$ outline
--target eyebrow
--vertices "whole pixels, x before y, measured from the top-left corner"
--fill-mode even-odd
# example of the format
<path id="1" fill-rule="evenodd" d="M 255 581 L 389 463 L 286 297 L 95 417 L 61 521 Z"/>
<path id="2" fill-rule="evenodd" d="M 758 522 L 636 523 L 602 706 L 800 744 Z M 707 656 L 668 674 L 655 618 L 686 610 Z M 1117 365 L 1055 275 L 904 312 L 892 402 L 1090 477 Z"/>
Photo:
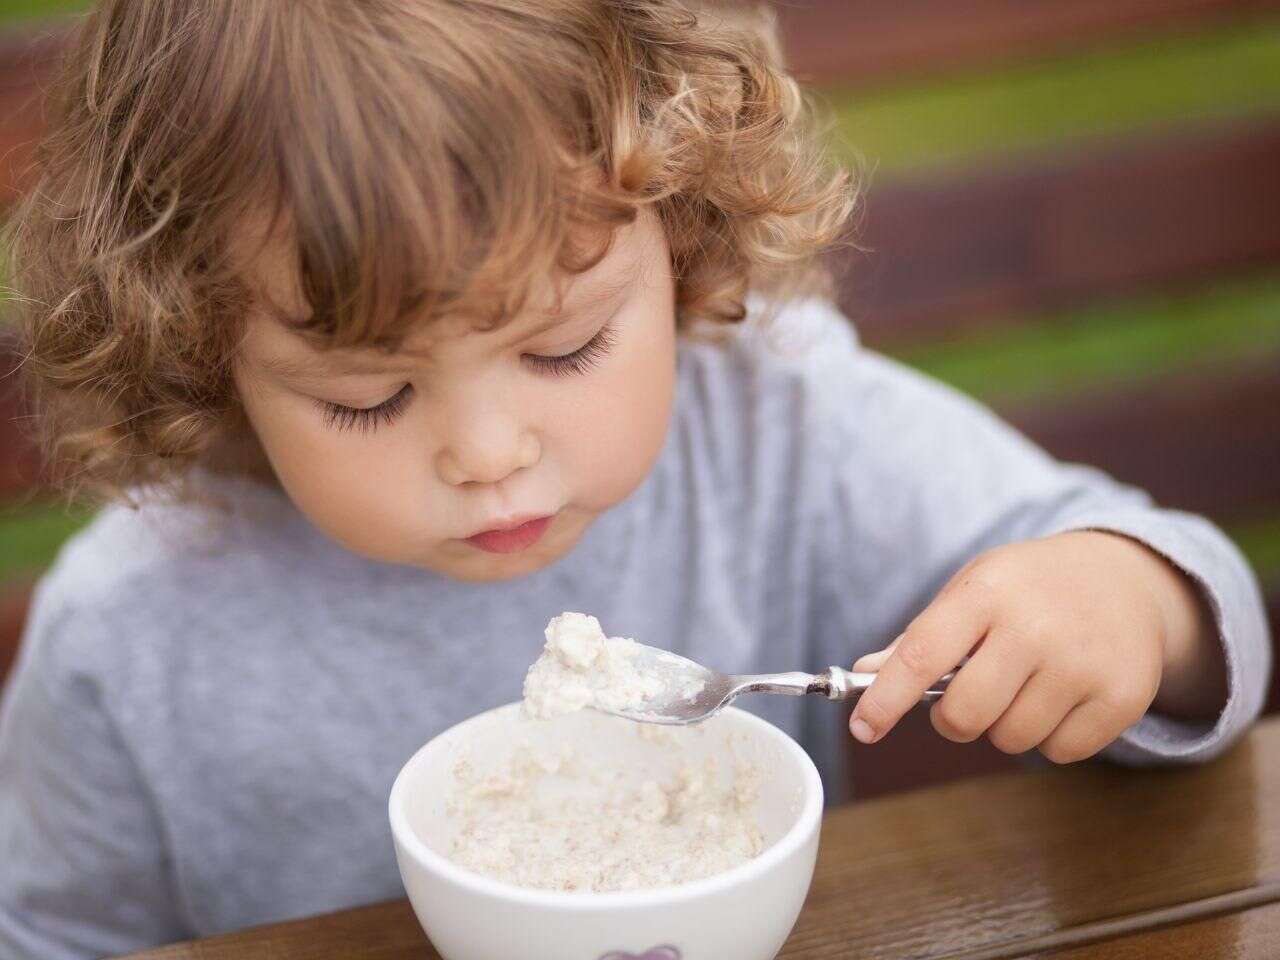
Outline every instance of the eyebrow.
<path id="1" fill-rule="evenodd" d="M 641 272 L 638 267 L 619 274 L 599 276 L 581 282 L 571 294 L 578 300 L 594 301 L 611 299 L 632 287 L 640 278 Z M 557 316 L 554 310 L 543 311 L 544 316 Z"/>
<path id="2" fill-rule="evenodd" d="M 561 311 L 551 307 L 536 312 L 539 322 L 517 338 L 521 340 L 531 338 L 562 323 L 568 314 L 580 309 L 584 309 L 596 302 L 612 300 L 636 285 L 641 275 L 640 269 L 634 268 L 617 275 L 606 275 L 581 282 L 564 300 Z M 569 305 L 571 298 L 575 302 Z"/>
<path id="3" fill-rule="evenodd" d="M 566 314 L 599 301 L 609 301 L 633 287 L 640 279 L 641 269 L 627 269 L 621 274 L 599 276 L 580 282 L 562 302 L 562 309 L 558 311 L 551 307 L 536 312 L 541 322 L 519 336 L 519 340 L 529 339 L 562 323 Z M 332 360 L 323 356 L 305 359 L 271 355 L 261 358 L 260 364 L 268 371 L 283 377 L 296 379 L 320 376 L 330 376 L 397 373 L 402 369 L 390 363 L 358 358 L 349 355 L 345 360 Z M 297 324 L 300 320 L 281 311 L 270 300 L 263 300 L 262 305 L 271 316 L 286 326 Z M 566 306 L 571 297 L 577 302 L 570 306 Z"/>
<path id="4" fill-rule="evenodd" d="M 286 378 L 297 379 L 321 376 L 333 376 L 371 374 L 390 374 L 400 372 L 403 368 L 394 366 L 389 363 L 351 358 L 341 361 L 337 361 L 322 357 L 302 359 L 276 355 L 267 355 L 260 360 L 261 366 L 271 372 Z"/>

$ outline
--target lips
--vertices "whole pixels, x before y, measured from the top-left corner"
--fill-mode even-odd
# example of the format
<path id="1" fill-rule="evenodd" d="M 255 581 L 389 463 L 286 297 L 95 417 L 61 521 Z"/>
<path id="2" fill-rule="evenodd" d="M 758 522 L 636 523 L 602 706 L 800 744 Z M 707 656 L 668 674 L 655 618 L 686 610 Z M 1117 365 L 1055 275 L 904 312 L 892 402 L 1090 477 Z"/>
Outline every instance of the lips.
<path id="1" fill-rule="evenodd" d="M 512 553 L 521 551 L 531 546 L 541 538 L 552 521 L 553 516 L 544 516 L 523 521 L 518 521 L 513 525 L 487 530 L 466 538 L 465 542 L 489 553 Z"/>

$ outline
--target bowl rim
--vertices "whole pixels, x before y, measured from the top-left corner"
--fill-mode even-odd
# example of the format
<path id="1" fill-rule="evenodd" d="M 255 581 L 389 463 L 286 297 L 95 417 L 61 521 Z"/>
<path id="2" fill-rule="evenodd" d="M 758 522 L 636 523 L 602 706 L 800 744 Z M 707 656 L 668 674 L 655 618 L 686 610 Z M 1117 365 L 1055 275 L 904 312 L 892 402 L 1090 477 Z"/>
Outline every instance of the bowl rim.
<path id="1" fill-rule="evenodd" d="M 812 835 L 820 832 L 824 795 L 821 778 L 810 756 L 791 736 L 777 726 L 740 708 L 730 706 L 721 711 L 775 739 L 796 759 L 800 768 L 803 801 L 799 816 L 786 832 L 755 858 L 724 871 L 684 883 L 626 891 L 560 891 L 525 887 L 488 877 L 460 865 L 428 847 L 411 828 L 403 808 L 408 772 L 440 738 L 496 713 L 518 709 L 519 700 L 483 712 L 450 727 L 430 739 L 407 760 L 394 780 L 387 804 L 394 842 L 428 870 L 471 892 L 524 904 L 587 911 L 673 904 L 728 889 L 759 877 L 796 852 Z"/>

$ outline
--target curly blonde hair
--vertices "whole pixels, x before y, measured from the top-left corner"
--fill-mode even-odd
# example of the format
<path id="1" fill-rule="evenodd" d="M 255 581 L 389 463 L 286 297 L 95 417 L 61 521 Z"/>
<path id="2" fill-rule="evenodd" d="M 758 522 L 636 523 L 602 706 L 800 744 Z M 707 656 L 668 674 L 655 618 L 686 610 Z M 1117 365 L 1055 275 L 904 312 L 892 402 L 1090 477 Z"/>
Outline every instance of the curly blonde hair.
<path id="1" fill-rule="evenodd" d="M 414 325 L 451 312 L 499 321 L 517 311 L 538 279 L 589 269 L 608 251 L 576 242 L 598 226 L 606 237 L 650 204 L 665 229 L 674 269 L 678 323 L 741 320 L 748 288 L 778 304 L 799 294 L 830 294 L 831 279 L 820 253 L 840 241 L 857 195 L 851 174 L 827 163 L 813 101 L 784 70 L 769 10 L 662 0 L 300 0 L 103 0 L 76 25 L 51 93 L 50 128 L 35 157 L 41 176 L 8 225 L 14 311 L 50 463 L 64 486 L 115 495 L 136 484 L 165 484 L 215 455 L 217 437 L 246 428 L 230 375 L 245 316 L 260 300 L 244 277 L 235 226 L 264 212 L 289 227 L 290 256 L 311 314 L 298 327 L 324 346 L 392 345 Z"/>

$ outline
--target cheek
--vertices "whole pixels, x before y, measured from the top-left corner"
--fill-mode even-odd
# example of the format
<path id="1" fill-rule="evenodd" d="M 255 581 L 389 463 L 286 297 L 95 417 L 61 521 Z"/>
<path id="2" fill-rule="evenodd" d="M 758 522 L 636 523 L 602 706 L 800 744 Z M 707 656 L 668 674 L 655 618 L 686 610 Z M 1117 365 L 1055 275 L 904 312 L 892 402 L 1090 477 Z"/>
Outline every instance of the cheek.
<path id="1" fill-rule="evenodd" d="M 660 452 L 669 423 L 674 387 L 675 363 L 675 337 L 673 324 L 655 324 L 591 379 L 588 396 L 576 405 L 576 414 L 572 419 L 573 431 L 561 437 L 559 446 L 570 451 L 565 460 L 572 464 L 582 505 L 603 510 L 625 498 L 645 477 Z"/>
<path id="2" fill-rule="evenodd" d="M 407 438 L 394 436 L 394 431 L 383 435 L 340 432 L 325 426 L 320 414 L 304 399 L 260 394 L 244 396 L 248 417 L 282 487 L 299 510 L 319 529 L 352 551 L 377 559 L 395 561 L 408 557 L 415 541 L 412 519 L 422 516 L 424 456 L 416 456 Z"/>

